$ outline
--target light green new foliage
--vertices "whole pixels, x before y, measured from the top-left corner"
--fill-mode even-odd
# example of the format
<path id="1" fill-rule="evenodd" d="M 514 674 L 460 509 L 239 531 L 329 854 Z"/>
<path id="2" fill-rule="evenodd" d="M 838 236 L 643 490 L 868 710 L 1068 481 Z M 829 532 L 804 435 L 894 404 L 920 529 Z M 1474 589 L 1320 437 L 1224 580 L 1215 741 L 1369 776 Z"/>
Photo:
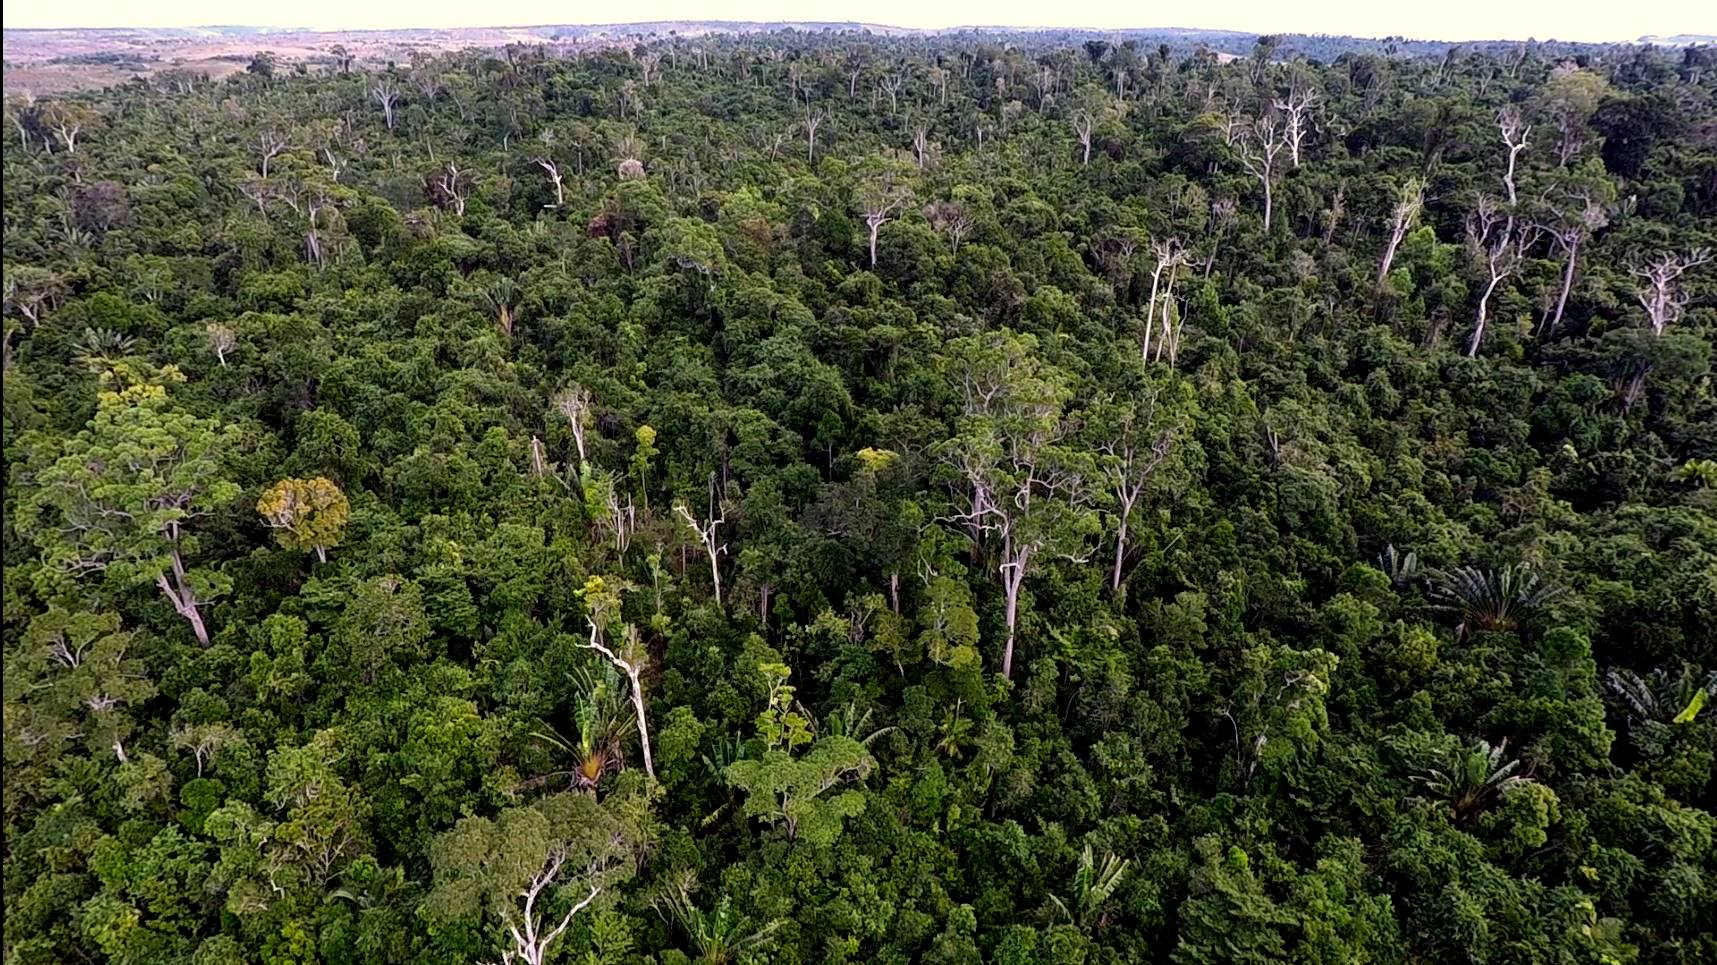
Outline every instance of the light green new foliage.
<path id="1" fill-rule="evenodd" d="M 865 778 L 876 763 L 860 742 L 848 737 L 831 736 L 818 739 L 804 756 L 796 759 L 783 750 L 768 750 L 761 759 L 740 760 L 729 765 L 725 772 L 728 783 L 748 792 L 742 814 L 785 826 L 789 837 L 820 845 L 830 844 L 841 834 L 843 819 L 863 812 L 866 798 L 861 791 L 848 790 L 825 798 L 824 794 L 842 783 Z"/>
<path id="2" fill-rule="evenodd" d="M 763 663 L 759 668 L 768 685 L 767 705 L 756 721 L 766 749 L 760 759 L 743 759 L 728 765 L 723 773 L 727 783 L 748 792 L 742 814 L 785 826 L 789 837 L 825 845 L 833 842 L 842 830 L 842 819 L 861 813 L 865 806 L 863 793 L 852 789 L 824 799 L 823 794 L 846 782 L 864 780 L 876 763 L 861 742 L 845 735 L 824 736 L 813 741 L 809 720 L 795 709 L 792 686 L 785 684 L 790 670 L 781 663 Z M 806 744 L 812 745 L 803 756 L 795 757 L 792 751 Z"/>

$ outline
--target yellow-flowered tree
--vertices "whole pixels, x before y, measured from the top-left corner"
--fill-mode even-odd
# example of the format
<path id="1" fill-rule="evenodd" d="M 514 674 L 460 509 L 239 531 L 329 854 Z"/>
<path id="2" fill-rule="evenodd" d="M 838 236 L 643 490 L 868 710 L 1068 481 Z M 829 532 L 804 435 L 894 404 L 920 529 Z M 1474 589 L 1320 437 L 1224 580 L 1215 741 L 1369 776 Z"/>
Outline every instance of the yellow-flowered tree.
<path id="1" fill-rule="evenodd" d="M 325 476 L 310 479 L 292 478 L 283 479 L 267 489 L 257 503 L 257 510 L 275 531 L 277 541 L 283 546 L 298 550 L 315 550 L 319 561 L 326 562 L 326 550 L 338 545 L 350 515 L 349 501 L 341 489 Z"/>

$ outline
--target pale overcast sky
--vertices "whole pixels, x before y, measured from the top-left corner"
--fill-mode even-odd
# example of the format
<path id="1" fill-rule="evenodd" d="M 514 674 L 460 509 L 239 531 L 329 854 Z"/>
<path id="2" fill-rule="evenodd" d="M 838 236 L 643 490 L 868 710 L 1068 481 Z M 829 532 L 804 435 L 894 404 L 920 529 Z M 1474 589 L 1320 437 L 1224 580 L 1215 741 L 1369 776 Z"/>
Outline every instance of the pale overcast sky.
<path id="1" fill-rule="evenodd" d="M 233 24 L 343 29 L 563 24 L 685 20 L 779 20 L 856 21 L 914 27 L 960 26 L 1193 27 L 1261 32 L 1331 33 L 1364 36 L 1402 35 L 1428 39 L 1552 39 L 1606 41 L 1682 33 L 1717 34 L 1717 0 L 1336 0 L 1332 2 L 1277 0 L 1213 0 L 1197 3 L 1152 5 L 1131 0 L 754 0 L 633 0 L 620 4 L 586 4 L 532 0 L 487 0 L 434 3 L 421 0 L 300 0 L 271 4 L 240 4 L 220 0 L 4 0 L 5 27 L 187 26 Z"/>

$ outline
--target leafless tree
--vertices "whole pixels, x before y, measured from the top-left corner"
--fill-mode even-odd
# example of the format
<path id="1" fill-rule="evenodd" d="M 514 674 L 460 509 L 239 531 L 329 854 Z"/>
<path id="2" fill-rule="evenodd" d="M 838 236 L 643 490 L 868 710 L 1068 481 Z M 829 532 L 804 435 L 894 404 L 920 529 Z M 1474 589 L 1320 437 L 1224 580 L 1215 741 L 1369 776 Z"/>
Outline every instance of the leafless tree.
<path id="1" fill-rule="evenodd" d="M 890 116 L 898 112 L 898 96 L 906 78 L 900 73 L 892 73 L 884 76 L 879 82 L 880 88 L 887 93 L 890 103 Z"/>
<path id="2" fill-rule="evenodd" d="M 226 355 L 236 347 L 237 341 L 235 332 L 231 327 L 217 322 L 209 322 L 206 327 L 206 334 L 210 350 L 215 354 L 220 365 L 226 367 Z"/>
<path id="3" fill-rule="evenodd" d="M 1113 436 L 1099 444 L 1099 451 L 1105 456 L 1101 464 L 1119 513 L 1115 553 L 1111 575 L 1111 591 L 1118 591 L 1122 578 L 1130 519 L 1139 504 L 1151 476 L 1162 464 L 1172 450 L 1175 428 L 1159 425 L 1156 416 L 1156 400 L 1153 394 L 1136 408 L 1130 407 L 1118 424 Z"/>
<path id="4" fill-rule="evenodd" d="M 256 205 L 259 212 L 266 220 L 267 216 L 267 204 L 276 197 L 277 193 L 274 186 L 265 181 L 258 179 L 253 179 L 242 183 L 238 187 L 239 193 Z"/>
<path id="5" fill-rule="evenodd" d="M 510 911 L 502 915 L 514 948 L 503 951 L 502 965 L 511 965 L 516 960 L 528 965 L 545 965 L 551 945 L 566 931 L 574 917 L 590 905 L 602 891 L 601 886 L 595 883 L 602 870 L 595 862 L 586 871 L 587 896 L 573 904 L 557 924 L 550 927 L 536 901 L 548 887 L 558 882 L 566 857 L 562 850 L 554 850 L 548 857 L 543 867 L 532 876 L 530 881 L 518 895 L 524 905 L 517 921 Z"/>
<path id="6" fill-rule="evenodd" d="M 1646 312 L 1648 321 L 1654 336 L 1662 337 L 1673 323 L 1679 320 L 1689 298 L 1680 283 L 1681 277 L 1690 271 L 1713 260 L 1713 252 L 1706 248 L 1694 248 L 1683 254 L 1667 253 L 1661 254 L 1651 261 L 1635 265 L 1629 270 L 1640 282 L 1635 295 Z"/>
<path id="7" fill-rule="evenodd" d="M 1499 285 L 1518 271 L 1528 239 L 1527 232 L 1517 228 L 1512 214 L 1499 211 L 1494 199 L 1482 196 L 1477 208 L 1468 220 L 1467 231 L 1469 246 L 1483 263 L 1487 273 L 1487 282 L 1479 301 L 1474 328 L 1466 353 L 1469 358 L 1476 356 L 1486 330 L 1490 300 Z"/>
<path id="8" fill-rule="evenodd" d="M 1237 205 L 1234 199 L 1229 197 L 1223 197 L 1212 200 L 1210 207 L 1210 216 L 1211 234 L 1210 245 L 1201 276 L 1208 279 L 1218 255 L 1223 237 L 1237 221 Z"/>
<path id="9" fill-rule="evenodd" d="M 964 206 L 955 201 L 935 201 L 925 207 L 924 212 L 926 218 L 935 230 L 950 237 L 951 253 L 957 256 L 960 243 L 973 229 L 974 221 Z"/>
<path id="10" fill-rule="evenodd" d="M 449 161 L 443 170 L 427 181 L 433 196 L 444 207 L 451 206 L 457 214 L 462 216 L 472 188 L 469 172 L 458 167 L 455 162 Z"/>
<path id="11" fill-rule="evenodd" d="M 1264 194 L 1263 229 L 1268 234 L 1272 223 L 1273 201 L 1273 186 L 1277 173 L 1278 157 L 1287 145 L 1280 118 L 1268 114 L 1258 118 L 1250 125 L 1241 129 L 1234 146 L 1245 170 L 1260 182 Z"/>
<path id="12" fill-rule="evenodd" d="M 805 108 L 805 119 L 804 126 L 807 137 L 807 162 L 814 165 L 818 129 L 829 119 L 829 112 L 821 107 L 813 108 L 808 102 Z"/>
<path id="13" fill-rule="evenodd" d="M 649 51 L 638 59 L 644 86 L 649 87 L 654 81 L 659 79 L 662 54 L 656 51 Z"/>
<path id="14" fill-rule="evenodd" d="M 698 538 L 705 551 L 711 570 L 715 601 L 719 608 L 722 604 L 722 591 L 719 558 L 727 553 L 727 546 L 719 540 L 719 527 L 725 522 L 724 518 L 716 515 L 718 509 L 714 475 L 712 474 L 710 485 L 710 514 L 708 520 L 700 521 L 684 503 L 675 504 L 674 510 Z"/>
<path id="15" fill-rule="evenodd" d="M 1291 163 L 1296 168 L 1300 165 L 1303 144 L 1310 131 L 1313 112 L 1321 99 L 1316 91 L 1307 88 L 1293 91 L 1285 98 L 1278 98 L 1273 101 L 1273 107 L 1284 119 L 1284 134 L 1290 151 Z"/>
<path id="16" fill-rule="evenodd" d="M 1047 65 L 1043 65 L 1032 78 L 1032 82 L 1039 95 L 1039 108 L 1040 112 L 1044 111 L 1056 88 L 1058 78 L 1055 70 Z"/>
<path id="17" fill-rule="evenodd" d="M 1498 112 L 1499 132 L 1507 150 L 1506 166 L 1503 178 L 1508 203 L 1511 207 L 1518 202 L 1515 177 L 1518 156 L 1527 148 L 1531 125 L 1525 122 L 1518 108 L 1511 105 L 1503 108 Z"/>
<path id="18" fill-rule="evenodd" d="M 1378 290 L 1382 289 L 1400 245 L 1417 220 L 1424 203 L 1425 182 L 1418 178 L 1411 178 L 1400 188 L 1394 208 L 1390 239 L 1380 260 L 1376 283 Z"/>
<path id="19" fill-rule="evenodd" d="M 627 624 L 622 633 L 623 641 L 617 649 L 609 645 L 602 630 L 605 614 L 598 612 L 587 616 L 590 632 L 589 640 L 583 646 L 599 653 L 624 674 L 629 681 L 644 768 L 650 780 L 655 781 L 646 706 L 640 677 L 648 660 L 648 650 L 642 643 L 636 626 Z"/>
<path id="20" fill-rule="evenodd" d="M 571 384 L 556 394 L 553 400 L 554 409 L 567 421 L 573 435 L 580 465 L 584 466 L 587 460 L 585 444 L 586 433 L 591 417 L 593 399 L 590 390 L 578 384 Z"/>
<path id="21" fill-rule="evenodd" d="M 893 219 L 910 198 L 910 191 L 903 185 L 897 184 L 889 177 L 866 191 L 862 204 L 869 237 L 869 264 L 872 269 L 876 268 L 879 230 L 884 224 Z"/>
<path id="22" fill-rule="evenodd" d="M 285 133 L 274 129 L 267 129 L 258 134 L 258 148 L 260 159 L 260 175 L 265 179 L 269 176 L 270 164 L 273 159 L 287 150 L 290 145 L 290 139 Z"/>
<path id="23" fill-rule="evenodd" d="M 1081 108 L 1074 113 L 1073 121 L 1082 149 L 1082 166 L 1088 167 L 1091 158 L 1093 135 L 1096 125 L 1096 121 L 1091 111 Z"/>
<path id="24" fill-rule="evenodd" d="M 1170 238 L 1164 241 L 1152 241 L 1150 247 L 1155 259 L 1152 275 L 1152 285 L 1141 344 L 1141 360 L 1147 362 L 1160 359 L 1165 350 L 1169 351 L 1171 367 L 1178 349 L 1179 326 L 1175 323 L 1173 290 L 1179 269 L 1186 262 L 1187 253 L 1179 238 Z M 1159 333 L 1153 356 L 1153 329 Z"/>
<path id="25" fill-rule="evenodd" d="M 1553 307 L 1546 316 L 1542 329 L 1545 336 L 1554 333 L 1561 321 L 1576 275 L 1579 252 L 1585 240 L 1608 223 L 1608 215 L 1603 206 L 1587 192 L 1572 198 L 1579 206 L 1578 212 L 1554 225 L 1541 228 L 1556 247 L 1562 251 L 1565 257 L 1559 293 Z"/>
<path id="26" fill-rule="evenodd" d="M 918 168 L 922 171 L 926 166 L 929 149 L 928 134 L 929 127 L 928 122 L 921 120 L 914 125 L 913 132 L 913 148 Z"/>
<path id="27" fill-rule="evenodd" d="M 371 87 L 370 94 L 383 109 L 386 127 L 390 131 L 394 130 L 395 124 L 395 106 L 400 96 L 400 92 L 390 77 L 382 77 L 377 79 Z"/>

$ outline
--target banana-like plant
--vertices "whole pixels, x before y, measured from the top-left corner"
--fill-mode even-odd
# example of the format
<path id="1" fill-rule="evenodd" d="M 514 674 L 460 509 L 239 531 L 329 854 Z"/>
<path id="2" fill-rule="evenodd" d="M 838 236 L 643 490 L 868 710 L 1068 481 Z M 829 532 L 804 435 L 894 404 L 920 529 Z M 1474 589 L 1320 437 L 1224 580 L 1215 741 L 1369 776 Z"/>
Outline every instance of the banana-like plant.
<path id="1" fill-rule="evenodd" d="M 1470 746 L 1458 749 L 1449 755 L 1442 767 L 1435 768 L 1415 779 L 1439 797 L 1448 801 L 1457 821 L 1468 821 L 1495 802 L 1510 787 L 1531 781 L 1531 777 L 1518 774 L 1522 762 L 1518 759 L 1508 759 L 1506 755 L 1507 743 L 1506 739 L 1493 746 L 1482 738 Z"/>
<path id="2" fill-rule="evenodd" d="M 1069 898 L 1066 902 L 1053 894 L 1050 899 L 1068 921 L 1083 929 L 1103 926 L 1103 908 L 1122 883 L 1130 867 L 1130 861 L 1107 851 L 1099 861 L 1089 843 L 1083 847 L 1071 884 Z"/>
<path id="3" fill-rule="evenodd" d="M 758 950 L 766 946 L 772 934 L 785 923 L 779 919 L 760 923 L 750 916 L 734 911 L 729 898 L 724 896 L 712 911 L 704 912 L 691 898 L 692 883 L 689 878 L 682 878 L 657 895 L 652 904 L 665 921 L 678 927 L 686 936 L 697 953 L 696 961 L 702 965 L 726 965 L 737 960 L 744 953 Z"/>
<path id="4" fill-rule="evenodd" d="M 1527 563 L 1519 563 L 1496 572 L 1469 566 L 1433 575 L 1433 596 L 1439 608 L 1459 615 L 1459 632 L 1472 628 L 1489 631 L 1502 631 L 1517 628 L 1522 617 L 1543 606 L 1559 594 L 1559 589 L 1546 581 Z"/>
<path id="5" fill-rule="evenodd" d="M 1379 568 L 1387 575 L 1393 586 L 1402 587 L 1414 581 L 1424 574 L 1425 570 L 1415 552 L 1410 550 L 1402 554 L 1391 542 L 1378 557 Z"/>

